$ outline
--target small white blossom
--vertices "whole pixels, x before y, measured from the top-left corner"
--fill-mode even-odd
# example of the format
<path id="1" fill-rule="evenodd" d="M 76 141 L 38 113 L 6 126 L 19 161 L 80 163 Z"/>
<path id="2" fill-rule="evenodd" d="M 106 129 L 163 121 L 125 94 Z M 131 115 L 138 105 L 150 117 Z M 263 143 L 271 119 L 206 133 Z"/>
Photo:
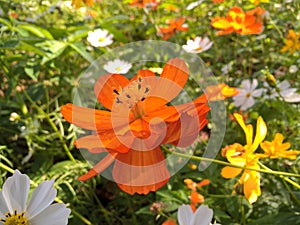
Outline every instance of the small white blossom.
<path id="1" fill-rule="evenodd" d="M 243 110 L 243 111 L 248 109 L 254 105 L 255 103 L 254 97 L 258 97 L 261 96 L 264 91 L 264 88 L 256 89 L 258 85 L 258 81 L 255 79 L 254 78 L 252 82 L 249 80 L 244 80 L 242 83 L 242 88 L 237 88 L 239 92 L 239 94 L 233 97 L 235 107 L 242 107 L 239 109 Z"/>
<path id="2" fill-rule="evenodd" d="M 58 203 L 52 204 L 56 196 L 57 192 L 53 186 L 54 180 L 42 182 L 32 193 L 30 200 L 27 202 L 28 195 L 30 187 L 30 180 L 27 175 L 22 174 L 16 169 L 12 177 L 8 178 L 3 185 L 3 188 L 0 192 L 0 225 L 7 224 L 37 225 L 66 225 L 68 222 L 68 218 L 71 211 L 62 203 Z"/>
<path id="3" fill-rule="evenodd" d="M 108 72 L 114 74 L 125 74 L 129 71 L 132 66 L 130 63 L 119 59 L 115 59 L 115 60 L 107 62 L 104 66 L 103 68 Z"/>
<path id="4" fill-rule="evenodd" d="M 299 99 L 300 95 L 296 93 L 297 89 L 295 88 L 290 88 L 290 83 L 286 80 L 277 83 L 278 92 L 273 87 L 271 90 L 267 82 L 264 83 L 264 86 L 270 90 L 268 94 L 268 95 L 265 96 L 266 99 L 274 99 L 280 96 L 287 102 L 291 102 L 291 103 L 295 102 L 299 102 Z M 279 92 L 279 95 L 278 93 Z"/>
<path id="5" fill-rule="evenodd" d="M 295 65 L 291 65 L 289 68 L 289 72 L 292 73 L 296 73 L 298 71 L 298 67 Z"/>
<path id="6" fill-rule="evenodd" d="M 113 34 L 109 34 L 108 30 L 102 29 L 96 29 L 96 30 L 88 32 L 88 36 L 87 39 L 90 43 L 92 46 L 97 47 L 104 47 L 109 45 L 113 43 Z"/>
<path id="7" fill-rule="evenodd" d="M 194 40 L 191 40 L 191 39 L 187 41 L 187 44 L 182 46 L 185 51 L 192 53 L 200 53 L 205 51 L 209 49 L 213 44 L 208 37 L 204 37 L 204 38 L 196 36 Z"/>
<path id="8" fill-rule="evenodd" d="M 213 215 L 213 210 L 208 207 L 209 206 L 201 205 L 193 214 L 193 212 L 190 206 L 188 205 L 183 205 L 179 207 L 178 212 L 178 221 L 179 225 L 208 225 L 212 224 L 210 223 L 212 219 Z"/>
<path id="9" fill-rule="evenodd" d="M 9 120 L 13 122 L 14 121 L 21 119 L 20 118 L 19 114 L 15 113 L 17 112 L 12 112 L 10 115 L 10 116 Z"/>
<path id="10" fill-rule="evenodd" d="M 191 10 L 200 5 L 204 0 L 198 0 L 200 1 L 196 1 L 189 4 L 186 8 L 186 10 Z"/>
<path id="11" fill-rule="evenodd" d="M 230 70 L 231 72 L 232 68 L 232 64 L 229 63 L 229 64 L 224 65 L 221 69 L 221 70 L 223 74 L 228 74 Z"/>

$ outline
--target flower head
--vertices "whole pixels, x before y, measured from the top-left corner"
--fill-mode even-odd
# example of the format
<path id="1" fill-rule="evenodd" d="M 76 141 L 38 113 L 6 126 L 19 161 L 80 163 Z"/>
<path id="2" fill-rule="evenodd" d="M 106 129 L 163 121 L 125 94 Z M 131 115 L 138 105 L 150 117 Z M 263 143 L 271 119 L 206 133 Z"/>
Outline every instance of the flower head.
<path id="1" fill-rule="evenodd" d="M 176 58 L 168 61 L 158 79 L 154 73 L 148 70 L 141 70 L 130 80 L 120 74 L 109 74 L 99 77 L 94 87 L 94 93 L 100 103 L 110 111 L 85 108 L 69 104 L 61 107 L 61 112 L 67 121 L 85 129 L 94 130 L 94 134 L 79 138 L 75 143 L 77 148 L 84 148 L 93 153 L 107 153 L 105 157 L 86 174 L 78 179 L 84 181 L 102 172 L 113 162 L 112 175 L 115 181 L 122 190 L 131 194 L 137 193 L 144 194 L 155 191 L 167 183 L 170 175 L 166 167 L 166 161 L 160 147 L 161 144 L 170 144 L 181 147 L 185 147 L 191 145 L 197 137 L 199 132 L 207 122 L 206 117 L 209 109 L 205 95 L 200 96 L 192 102 L 176 106 L 168 106 L 167 103 L 174 99 L 181 91 L 188 78 L 188 68 L 183 60 Z"/>
<path id="2" fill-rule="evenodd" d="M 238 89 L 234 88 L 235 87 L 230 87 L 227 85 L 223 83 L 221 83 L 221 84 L 209 86 L 206 87 L 205 94 L 208 100 L 211 101 L 218 101 L 223 100 L 226 98 L 232 97 L 237 95 L 239 93 Z"/>
<path id="3" fill-rule="evenodd" d="M 235 107 L 241 107 L 240 109 L 244 111 L 253 106 L 255 103 L 254 97 L 258 97 L 261 96 L 264 90 L 263 88 L 256 89 L 258 85 L 258 81 L 255 79 L 252 80 L 254 81 L 246 80 L 242 81 L 242 88 L 238 88 L 239 94 L 233 97 Z"/>
<path id="4" fill-rule="evenodd" d="M 208 37 L 204 37 L 204 38 L 196 36 L 194 40 L 191 40 L 191 39 L 187 41 L 187 44 L 182 46 L 185 51 L 192 53 L 200 53 L 205 51 L 209 49 L 213 44 Z"/>
<path id="5" fill-rule="evenodd" d="M 202 205 L 199 207 L 197 209 L 194 213 L 189 205 L 183 205 L 178 208 L 178 219 L 179 225 L 209 225 L 212 219 L 213 215 L 213 210 L 208 207 L 209 206 Z"/>
<path id="6" fill-rule="evenodd" d="M 107 62 L 108 63 L 104 65 L 104 69 L 108 72 L 114 74 L 125 74 L 129 71 L 132 66 L 130 63 L 119 59 L 115 59 L 115 60 Z"/>
<path id="7" fill-rule="evenodd" d="M 159 4 L 160 4 L 160 0 L 133 0 L 130 2 L 130 6 L 136 6 L 140 8 L 147 8 L 156 9 Z"/>
<path id="8" fill-rule="evenodd" d="M 53 187 L 54 180 L 43 182 L 34 190 L 28 203 L 26 204 L 30 187 L 30 182 L 29 177 L 16 170 L 12 177 L 8 178 L 3 185 L 3 188 L 0 192 L 0 225 L 21 225 L 37 224 L 50 225 L 54 224 L 59 225 L 66 225 L 68 221 L 68 217 L 71 211 L 62 203 L 58 203 L 52 204 L 56 196 L 57 191 Z"/>
<path id="9" fill-rule="evenodd" d="M 162 39 L 165 40 L 169 39 L 170 38 L 178 31 L 187 31 L 188 29 L 188 27 L 185 23 L 184 25 L 185 19 L 183 18 L 179 18 L 181 19 L 174 19 L 167 21 L 167 25 L 168 24 L 170 25 L 167 27 L 161 27 L 159 28 L 160 32 L 163 36 Z"/>
<path id="10" fill-rule="evenodd" d="M 289 30 L 288 33 L 287 37 L 286 35 L 285 45 L 281 50 L 281 52 L 285 52 L 289 51 L 291 55 L 292 54 L 296 51 L 300 49 L 300 32 L 297 33 L 293 30 Z"/>
<path id="11" fill-rule="evenodd" d="M 285 80 L 281 82 L 276 82 L 275 80 L 276 86 L 276 88 L 272 88 L 266 97 L 268 99 L 272 99 L 276 98 L 280 96 L 285 100 L 289 101 L 289 97 L 298 95 L 299 98 L 299 94 L 296 93 L 297 88 L 290 88 L 290 83 L 286 80 Z M 270 88 L 268 84 L 269 83 L 264 83 L 265 86 L 269 88 Z"/>
<path id="12" fill-rule="evenodd" d="M 261 117 L 258 118 L 256 128 L 256 133 L 253 141 L 253 128 L 251 124 L 245 125 L 242 115 L 238 114 L 234 114 L 237 121 L 244 131 L 246 138 L 246 145 L 242 145 L 238 143 L 235 143 L 226 147 L 222 149 L 222 154 L 231 164 L 243 167 L 255 168 L 259 168 L 259 165 L 257 164 L 259 157 L 258 155 L 254 153 L 260 144 L 264 139 L 267 133 L 267 128 L 265 123 Z M 260 175 L 258 172 L 251 170 L 244 170 L 244 171 L 237 184 L 243 185 L 243 191 L 245 196 L 250 203 L 254 203 L 261 194 L 260 185 Z M 243 169 L 227 166 L 222 169 L 221 174 L 224 178 L 232 178 L 238 176 L 242 171 Z"/>
<path id="13" fill-rule="evenodd" d="M 294 150 L 287 151 L 290 147 L 290 143 L 289 142 L 283 143 L 284 138 L 282 134 L 278 133 L 276 133 L 276 134 L 273 141 L 272 142 L 266 141 L 260 144 L 261 148 L 263 149 L 265 153 L 261 156 L 264 157 L 277 158 L 281 157 L 283 158 L 296 159 L 297 155 L 299 155 L 300 153 L 300 151 Z"/>
<path id="14" fill-rule="evenodd" d="M 88 32 L 88 36 L 87 39 L 90 44 L 95 47 L 104 47 L 109 45 L 113 43 L 113 34 L 109 34 L 108 30 L 102 29 L 96 29 L 96 30 Z"/>
<path id="15" fill-rule="evenodd" d="M 72 6 L 77 9 L 81 7 L 82 3 L 83 1 L 85 5 L 89 6 L 93 6 L 94 4 L 94 0 L 72 0 Z"/>
<path id="16" fill-rule="evenodd" d="M 259 16 L 253 15 L 258 12 L 256 10 L 247 12 L 245 13 L 241 8 L 237 7 L 233 7 L 228 12 L 226 17 L 217 17 L 213 19 L 211 24 L 214 28 L 222 30 L 218 32 L 217 31 L 217 35 L 225 35 L 234 32 L 244 35 L 251 34 L 256 34 L 261 33 L 263 29 L 263 25 L 261 21 L 261 16 Z"/>

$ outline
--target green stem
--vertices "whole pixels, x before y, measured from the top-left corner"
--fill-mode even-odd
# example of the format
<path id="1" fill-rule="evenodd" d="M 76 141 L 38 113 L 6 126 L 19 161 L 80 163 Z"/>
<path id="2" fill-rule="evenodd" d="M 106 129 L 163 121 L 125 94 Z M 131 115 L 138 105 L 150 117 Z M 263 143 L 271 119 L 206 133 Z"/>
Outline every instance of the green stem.
<path id="1" fill-rule="evenodd" d="M 211 162 L 226 166 L 243 169 L 246 170 L 250 170 L 264 173 L 276 175 L 289 176 L 296 177 L 300 177 L 300 174 L 288 173 L 289 172 L 274 171 L 270 169 L 268 170 L 264 169 L 260 169 L 251 167 L 245 167 L 228 163 L 228 162 L 223 161 L 214 159 L 188 155 L 181 153 L 171 151 L 165 148 L 163 148 L 165 151 L 174 155 L 181 157 L 188 158 L 198 161 L 202 161 Z"/>
<path id="2" fill-rule="evenodd" d="M 70 209 L 72 210 L 72 214 L 73 214 L 86 224 L 88 225 L 92 225 L 92 223 L 84 217 L 74 209 Z"/>
<path id="3" fill-rule="evenodd" d="M 107 211 L 101 202 L 96 195 L 94 191 L 93 194 L 93 195 L 97 203 L 100 207 L 100 209 L 103 214 L 106 221 L 109 225 L 112 225 L 112 223 L 109 216 L 109 212 Z"/>
<path id="4" fill-rule="evenodd" d="M 11 173 L 14 173 L 14 170 L 11 168 L 0 162 L 0 168 L 1 168 Z"/>
<path id="5" fill-rule="evenodd" d="M 24 92 L 23 92 L 26 97 L 29 101 L 36 109 L 40 114 L 44 116 L 44 117 L 55 132 L 58 136 L 62 144 L 63 148 L 65 151 L 70 160 L 74 163 L 76 163 L 76 161 L 72 154 L 71 153 L 65 142 L 64 138 L 61 134 L 59 130 L 56 126 L 54 122 L 51 119 L 48 114 L 44 112 L 42 108 L 37 105 L 30 97 L 26 92 L 25 90 Z"/>

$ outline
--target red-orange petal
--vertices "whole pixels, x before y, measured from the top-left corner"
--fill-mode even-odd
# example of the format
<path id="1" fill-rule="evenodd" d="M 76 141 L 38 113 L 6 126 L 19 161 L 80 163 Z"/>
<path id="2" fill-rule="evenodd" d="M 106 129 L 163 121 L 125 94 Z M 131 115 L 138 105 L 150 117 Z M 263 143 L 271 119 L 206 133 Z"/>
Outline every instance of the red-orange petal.
<path id="1" fill-rule="evenodd" d="M 124 76 L 117 74 L 106 74 L 108 75 L 100 76 L 98 79 L 94 87 L 94 92 L 96 97 L 101 104 L 106 108 L 111 110 L 113 104 L 116 97 L 116 91 L 118 92 L 121 88 L 126 86 L 129 84 L 129 80 Z"/>
<path id="2" fill-rule="evenodd" d="M 156 191 L 167 183 L 170 177 L 170 175 L 166 167 L 165 158 L 159 146 L 156 149 L 150 150 L 141 151 L 131 150 L 125 154 L 121 154 L 117 155 L 115 164 L 113 170 L 113 176 L 115 181 L 122 190 L 132 195 L 135 193 L 142 194 L 147 194 L 152 191 Z"/>
<path id="3" fill-rule="evenodd" d="M 112 128 L 111 119 L 111 113 L 107 111 L 102 110 L 98 110 L 77 106 L 69 103 L 61 107 L 61 112 L 64 117 L 68 122 L 80 127 L 84 129 L 93 130 L 105 130 L 110 129 Z"/>

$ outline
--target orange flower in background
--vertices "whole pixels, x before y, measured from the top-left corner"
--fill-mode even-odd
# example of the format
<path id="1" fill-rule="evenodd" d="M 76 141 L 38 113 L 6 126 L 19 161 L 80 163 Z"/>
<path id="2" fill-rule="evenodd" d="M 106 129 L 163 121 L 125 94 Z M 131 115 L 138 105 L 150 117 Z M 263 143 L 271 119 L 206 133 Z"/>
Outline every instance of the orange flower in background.
<path id="1" fill-rule="evenodd" d="M 259 155 L 254 153 L 260 144 L 264 139 L 267 133 L 267 128 L 265 123 L 261 117 L 258 118 L 256 128 L 256 133 L 253 141 L 253 128 L 251 124 L 245 125 L 243 118 L 240 114 L 234 114 L 237 121 L 244 131 L 246 138 L 246 145 L 243 146 L 237 142 L 222 149 L 222 156 L 226 157 L 229 162 L 233 165 L 239 166 L 259 169 L 258 161 Z M 225 178 L 233 178 L 239 175 L 243 171 L 241 176 L 238 181 L 238 184 L 243 186 L 243 191 L 245 196 L 250 204 L 254 203 L 261 194 L 260 185 L 260 173 L 252 170 L 244 170 L 240 168 L 226 166 L 221 170 L 221 175 Z"/>
<path id="2" fill-rule="evenodd" d="M 217 17 L 212 20 L 211 24 L 214 28 L 222 30 L 217 32 L 217 35 L 225 35 L 234 32 L 244 35 L 251 34 L 257 34 L 261 33 L 263 29 L 263 25 L 259 16 L 255 15 L 255 13 L 257 14 L 259 10 L 256 11 L 256 9 L 245 13 L 241 8 L 237 7 L 233 7 L 228 12 L 226 17 Z"/>
<path id="3" fill-rule="evenodd" d="M 289 51 L 291 55 L 292 54 L 296 51 L 300 49 L 300 32 L 297 33 L 293 30 L 289 30 L 288 33 L 287 37 L 286 35 L 285 45 L 281 50 L 281 52 L 285 52 Z"/>
<path id="4" fill-rule="evenodd" d="M 170 219 L 166 220 L 166 221 L 161 224 L 163 225 L 177 225 L 176 221 L 173 219 Z"/>
<path id="5" fill-rule="evenodd" d="M 219 3 L 221 3 L 225 1 L 226 0 L 213 0 L 213 2 L 214 4 Z"/>
<path id="6" fill-rule="evenodd" d="M 159 29 L 162 35 L 163 35 L 162 39 L 165 40 L 169 39 L 170 38 L 178 31 L 187 31 L 188 29 L 188 27 L 184 25 L 185 19 L 183 18 L 179 18 L 181 19 L 173 19 L 168 21 L 168 22 L 166 23 L 170 25 L 167 27 L 160 27 Z"/>
<path id="7" fill-rule="evenodd" d="M 218 101 L 223 100 L 226 98 L 232 97 L 238 94 L 239 92 L 236 88 L 232 87 L 230 87 L 224 83 L 216 85 L 208 86 L 207 86 L 205 90 L 205 94 L 208 100 L 211 101 Z"/>
<path id="8" fill-rule="evenodd" d="M 296 150 L 292 150 L 288 151 L 288 150 L 290 147 L 291 146 L 289 142 L 283 143 L 284 138 L 282 134 L 278 133 L 276 133 L 273 142 L 265 141 L 259 145 L 261 146 L 261 147 L 265 153 L 260 155 L 262 156 L 260 157 L 268 157 L 272 159 L 281 157 L 282 158 L 286 158 L 294 160 L 298 157 L 296 156 L 300 154 L 300 151 Z"/>
<path id="9" fill-rule="evenodd" d="M 120 74 L 109 74 L 99 77 L 94 87 L 94 93 L 100 103 L 110 111 L 90 109 L 68 104 L 61 107 L 61 111 L 65 119 L 69 122 L 84 129 L 93 130 L 93 134 L 79 138 L 75 141 L 76 148 L 84 148 L 94 154 L 101 153 L 106 153 L 105 157 L 99 162 L 86 174 L 78 178 L 82 181 L 89 179 L 102 172 L 114 162 L 112 169 L 112 177 L 122 190 L 130 194 L 136 193 L 145 194 L 158 189 L 168 182 L 170 175 L 166 167 L 165 158 L 160 147 L 161 144 L 172 144 L 179 147 L 186 147 L 193 143 L 199 132 L 207 123 L 206 116 L 209 110 L 206 97 L 202 95 L 191 102 L 176 106 L 165 105 L 180 93 L 188 78 L 188 68 L 183 60 L 176 58 L 168 61 L 158 79 L 153 72 L 146 70 L 141 70 L 130 80 Z"/>
<path id="10" fill-rule="evenodd" d="M 72 0 L 72 6 L 77 9 L 81 7 L 82 3 L 83 1 L 85 5 L 89 6 L 93 6 L 94 4 L 94 0 Z"/>
<path id="11" fill-rule="evenodd" d="M 244 122 L 248 119 L 249 112 L 248 114 L 248 112 L 244 113 L 243 112 L 240 108 L 239 111 L 236 110 L 235 109 L 233 114 L 229 114 L 229 119 L 233 121 L 238 122 L 235 117 L 234 114 L 237 113 L 241 115 Z"/>
<path id="12" fill-rule="evenodd" d="M 130 2 L 130 6 L 135 6 L 140 8 L 144 8 L 148 7 L 152 9 L 156 9 L 159 4 L 160 4 L 160 0 L 133 0 Z"/>
<path id="13" fill-rule="evenodd" d="M 191 190 L 190 199 L 191 201 L 190 206 L 195 213 L 197 205 L 204 202 L 204 196 L 200 194 L 197 192 L 197 188 L 201 188 L 201 187 L 209 185 L 210 181 L 207 179 L 202 180 L 201 182 L 197 183 L 192 180 L 188 178 L 184 180 L 185 185 L 186 183 L 187 188 Z"/>

